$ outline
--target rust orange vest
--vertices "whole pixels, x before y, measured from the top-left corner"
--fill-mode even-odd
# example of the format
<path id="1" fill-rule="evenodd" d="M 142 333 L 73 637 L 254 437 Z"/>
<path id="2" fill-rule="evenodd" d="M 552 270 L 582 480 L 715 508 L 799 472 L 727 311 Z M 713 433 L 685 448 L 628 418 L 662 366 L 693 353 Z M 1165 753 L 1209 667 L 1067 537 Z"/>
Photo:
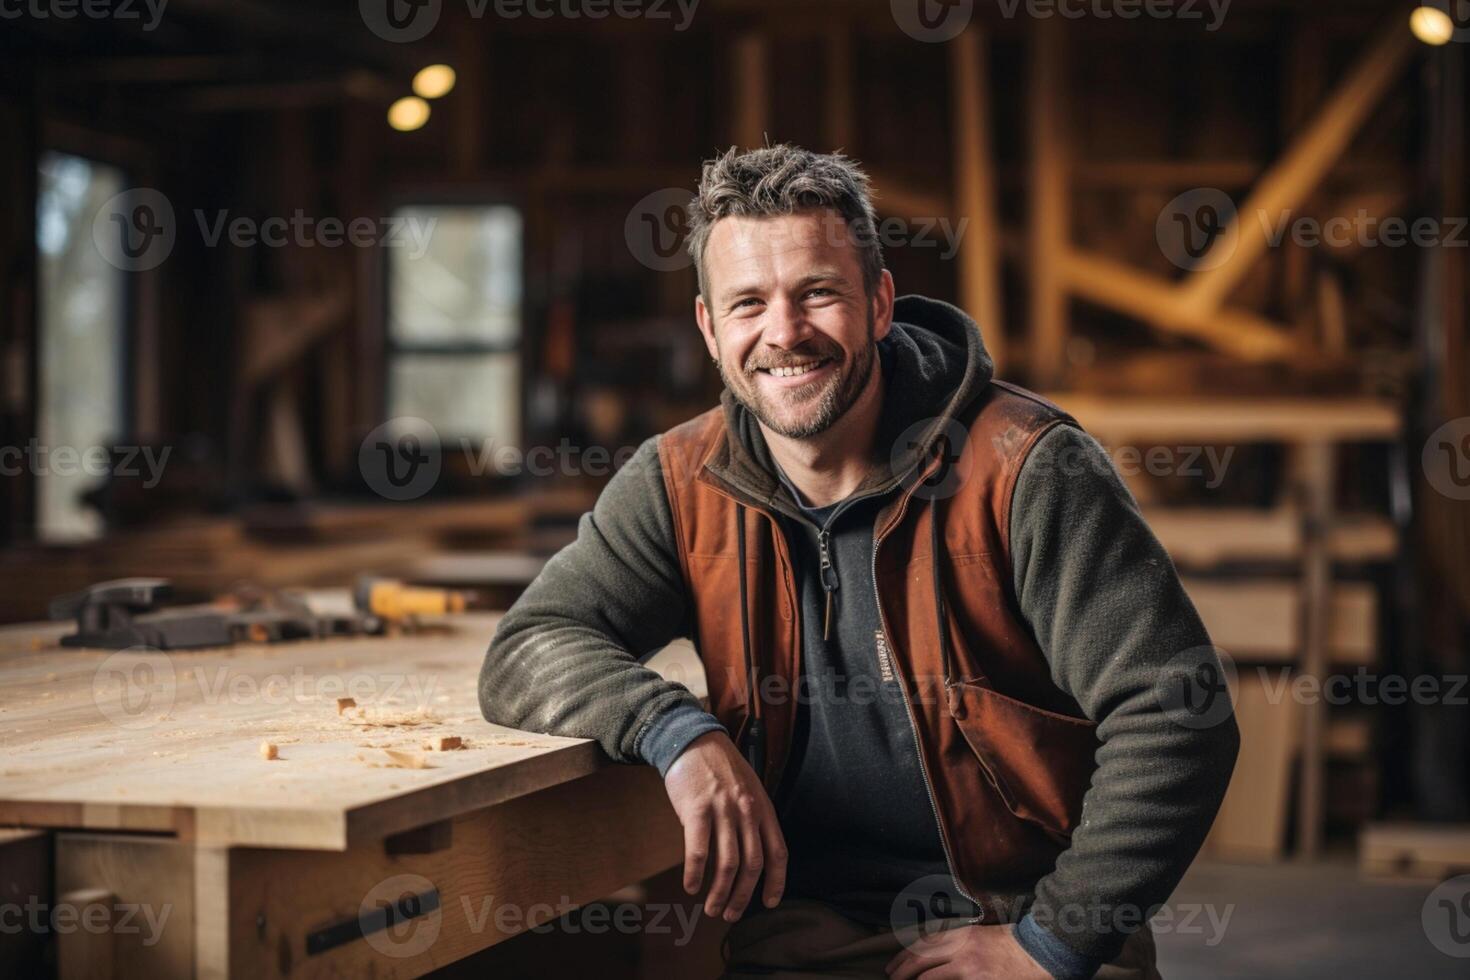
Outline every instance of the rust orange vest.
<path id="1" fill-rule="evenodd" d="M 1019 612 L 1013 592 L 1008 533 L 1010 501 L 1021 465 L 1040 436 L 1056 424 L 1074 424 L 1060 409 L 1028 391 L 1000 382 L 990 382 L 955 425 L 964 445 L 946 461 L 934 454 L 878 514 L 874 535 L 874 576 L 883 635 L 875 639 L 878 674 L 903 685 L 926 782 L 950 865 L 962 890 L 991 914 L 1007 918 L 1008 903 L 1050 870 L 1078 822 L 1095 763 L 1095 727 L 1051 680 L 1048 663 Z M 752 714 L 742 638 L 736 508 L 743 504 L 749 627 L 759 677 L 760 715 L 767 730 L 766 787 L 777 786 L 789 751 L 797 712 L 802 632 L 797 587 L 784 535 L 769 507 L 722 478 L 716 462 L 728 448 L 726 420 L 718 407 L 662 435 L 659 448 L 683 574 L 695 611 L 696 644 L 707 673 L 711 710 L 736 738 Z M 952 469 L 942 492 L 921 482 L 947 462 Z M 944 602 L 938 603 L 931 533 L 940 543 L 937 572 Z M 949 677 L 940 644 L 940 615 L 948 632 Z"/>

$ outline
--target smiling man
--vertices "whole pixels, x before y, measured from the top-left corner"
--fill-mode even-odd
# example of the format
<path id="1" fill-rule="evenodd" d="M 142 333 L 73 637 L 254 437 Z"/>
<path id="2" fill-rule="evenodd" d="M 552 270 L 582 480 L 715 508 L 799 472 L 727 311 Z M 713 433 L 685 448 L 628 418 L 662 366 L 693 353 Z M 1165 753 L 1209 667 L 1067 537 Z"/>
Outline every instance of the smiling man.
<path id="1" fill-rule="evenodd" d="M 977 326 L 957 308 L 918 296 L 897 297 L 878 244 L 866 177 L 850 159 L 777 145 L 707 162 L 691 211 L 690 249 L 699 274 L 696 321 L 727 388 L 721 406 L 644 444 L 582 520 L 576 542 L 557 555 L 501 622 L 481 672 L 480 704 L 487 720 L 524 729 L 596 739 L 614 759 L 657 766 L 685 832 L 685 887 L 733 926 L 726 944 L 726 977 L 1156 977 L 1149 917 L 1168 897 L 1204 839 L 1229 780 L 1239 741 L 1229 706 L 1176 705 L 1161 679 L 1182 661 L 1205 674 L 1221 666 L 1172 566 L 1101 447 L 1055 405 L 995 378 Z M 708 707 L 641 662 L 677 636 L 693 636 L 708 675 Z"/>

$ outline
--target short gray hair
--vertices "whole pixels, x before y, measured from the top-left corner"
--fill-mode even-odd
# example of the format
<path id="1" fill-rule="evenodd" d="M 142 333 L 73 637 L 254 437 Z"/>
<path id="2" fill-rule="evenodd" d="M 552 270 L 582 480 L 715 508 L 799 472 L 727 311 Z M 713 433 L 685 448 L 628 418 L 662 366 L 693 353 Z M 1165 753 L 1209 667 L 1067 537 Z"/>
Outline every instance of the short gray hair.
<path id="1" fill-rule="evenodd" d="M 689 204 L 687 249 L 695 264 L 701 293 L 707 296 L 708 284 L 703 258 L 713 225 L 721 218 L 732 216 L 756 217 L 786 215 L 827 208 L 838 212 L 859 252 L 864 289 L 871 296 L 884 267 L 876 226 L 876 213 L 870 198 L 870 180 L 859 164 L 840 153 L 819 154 L 785 143 L 738 153 L 735 147 L 704 163 L 698 190 Z"/>

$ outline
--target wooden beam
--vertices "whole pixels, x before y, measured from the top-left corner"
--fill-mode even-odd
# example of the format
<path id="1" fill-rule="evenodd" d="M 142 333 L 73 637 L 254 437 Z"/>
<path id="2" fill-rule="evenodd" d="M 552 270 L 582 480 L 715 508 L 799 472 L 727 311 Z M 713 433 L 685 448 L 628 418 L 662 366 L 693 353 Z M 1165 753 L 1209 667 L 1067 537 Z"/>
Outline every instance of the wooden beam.
<path id="1" fill-rule="evenodd" d="M 1229 191 L 1248 189 L 1267 170 L 1268 162 L 1240 159 L 1186 160 L 1168 159 L 1088 160 L 1085 166 L 1074 168 L 1069 177 L 1072 189 L 1185 189 L 1201 187 L 1214 187 Z M 1348 159 L 1336 164 L 1326 184 L 1391 184 L 1405 181 L 1410 176 L 1411 168 L 1385 161 Z M 1001 186 L 1020 186 L 1030 182 L 1030 167 L 1020 164 L 1009 164 L 998 169 Z"/>
<path id="2" fill-rule="evenodd" d="M 1402 434 L 1398 408 L 1390 401 L 1367 398 L 1276 398 L 1118 397 L 1054 391 L 1046 395 L 1074 416 L 1088 430 L 1108 445 L 1128 443 L 1133 440 L 1188 440 L 1192 443 L 1207 442 L 1395 441 Z"/>
<path id="3" fill-rule="evenodd" d="M 1294 508 L 1282 507 L 1269 509 L 1209 507 L 1145 506 L 1143 517 L 1178 566 L 1203 569 L 1233 562 L 1295 563 L 1301 559 L 1302 521 Z M 1338 519 L 1330 534 L 1331 554 L 1335 562 L 1391 562 L 1398 550 L 1397 529 L 1387 517 L 1364 513 Z"/>
<path id="4" fill-rule="evenodd" d="M 1404 222 L 1403 241 L 1411 241 L 1412 221 L 1402 210 L 1408 195 L 1402 186 L 1363 189 L 1345 196 L 1333 204 L 1320 222 L 1321 233 L 1319 245 L 1340 260 L 1383 239 L 1382 221 L 1388 217 L 1395 217 Z M 1375 222 L 1373 227 L 1359 229 L 1358 225 L 1367 219 Z M 1443 228 L 1441 224 L 1434 231 L 1437 236 Z"/>
<path id="5" fill-rule="evenodd" d="M 1379 40 L 1361 57 L 1310 124 L 1281 159 L 1262 177 L 1231 223 L 1237 233 L 1223 232 L 1198 264 L 1204 271 L 1194 274 L 1181 297 L 1192 318 L 1203 318 L 1216 309 L 1268 247 L 1268 232 L 1284 213 L 1300 206 L 1350 144 L 1353 137 L 1390 86 L 1418 44 L 1395 15 L 1392 23 L 1381 28 Z"/>
<path id="6" fill-rule="evenodd" d="M 856 133 L 854 98 L 854 38 L 850 27 L 839 23 L 826 36 L 825 93 L 825 115 L 826 135 L 829 151 L 843 151 L 849 154 L 853 152 Z"/>
<path id="7" fill-rule="evenodd" d="M 1315 18 L 1298 14 L 1291 17 L 1287 41 L 1282 47 L 1281 75 L 1284 79 L 1281 124 L 1283 134 L 1294 135 L 1309 123 L 1313 111 L 1322 103 L 1328 74 L 1326 60 L 1327 40 Z M 1312 340 L 1311 257 L 1307 249 L 1288 238 L 1282 245 L 1282 273 L 1280 285 L 1283 306 L 1297 336 L 1307 343 Z"/>
<path id="8" fill-rule="evenodd" d="M 1186 336 L 1251 362 L 1288 358 L 1297 350 L 1295 340 L 1279 325 L 1256 314 L 1240 310 L 1199 311 L 1181 303 L 1178 287 L 1166 280 L 1113 260 L 1072 249 L 1044 257 L 1033 255 L 1033 260 L 1058 266 L 1066 286 L 1077 296 L 1135 317 L 1162 330 Z"/>
<path id="9" fill-rule="evenodd" d="M 868 168 L 873 189 L 874 205 L 880 215 L 910 218 L 941 216 L 951 213 L 952 203 L 947 195 L 914 185 L 890 174 Z"/>
<path id="10" fill-rule="evenodd" d="M 1362 874 L 1374 878 L 1418 878 L 1436 883 L 1470 871 L 1470 824 L 1377 823 L 1366 826 L 1359 835 L 1359 867 Z"/>
<path id="11" fill-rule="evenodd" d="M 1287 682 L 1280 667 L 1268 674 L 1257 671 L 1241 671 L 1233 692 L 1235 713 L 1241 736 L 1241 752 L 1228 789 L 1203 849 L 1209 856 L 1227 861 L 1278 861 L 1285 847 L 1293 742 L 1291 735 L 1300 707 L 1290 698 L 1272 698 L 1270 684 Z"/>
<path id="12" fill-rule="evenodd" d="M 1335 446 L 1329 441 L 1314 441 L 1297 447 L 1294 461 L 1300 497 L 1304 502 L 1301 602 L 1303 613 L 1300 676 L 1322 682 L 1330 669 L 1334 606 L 1331 559 L 1327 534 L 1333 521 L 1335 480 Z M 1300 857 L 1314 859 L 1321 849 L 1325 826 L 1325 758 L 1326 702 L 1316 697 L 1302 705 L 1302 733 L 1297 821 L 1297 841 Z"/>
<path id="13" fill-rule="evenodd" d="M 1302 633 L 1305 622 L 1301 605 L 1301 583 L 1291 578 L 1222 579 L 1184 576 L 1181 581 L 1215 645 L 1229 652 L 1238 663 L 1303 663 Z M 1327 596 L 1332 622 L 1331 634 L 1322 637 L 1323 669 L 1313 675 L 1323 680 L 1328 666 L 1374 668 L 1380 661 L 1377 634 L 1379 612 L 1376 594 L 1370 584 L 1345 582 L 1336 584 Z"/>
<path id="14" fill-rule="evenodd" d="M 769 128 L 769 76 L 770 64 L 769 41 L 763 34 L 748 32 L 739 36 L 734 42 L 732 54 L 733 68 L 732 75 L 733 139 L 741 149 L 757 148 L 765 144 Z"/>
<path id="15" fill-rule="evenodd" d="M 1327 268 L 1319 272 L 1317 280 L 1317 345 L 1329 355 L 1342 355 L 1348 348 L 1346 302 L 1341 284 L 1335 273 Z"/>
<path id="16" fill-rule="evenodd" d="M 1066 313 L 1067 301 L 1059 257 L 1065 254 L 1069 242 L 1067 168 L 1063 117 L 1065 92 L 1062 26 L 1056 18 L 1047 18 L 1036 24 L 1029 75 L 1030 156 L 1034 178 L 1031 199 L 1028 266 L 1031 285 L 1027 356 L 1034 382 L 1045 387 L 1059 383 L 1063 372 L 1067 329 Z"/>
<path id="17" fill-rule="evenodd" d="M 457 83 L 448 100 L 448 106 L 436 105 L 435 109 L 447 109 L 454 122 L 448 132 L 449 170 L 461 177 L 470 178 L 482 169 L 490 119 L 487 104 L 489 82 L 486 67 L 487 58 L 486 46 L 492 42 L 493 34 L 489 32 L 464 30 L 457 32 L 454 40 L 456 61 Z"/>
<path id="18" fill-rule="evenodd" d="M 59 897 L 58 913 L 70 917 L 72 928 L 57 928 L 57 980 L 110 980 L 114 976 L 115 896 L 106 888 L 86 888 L 66 892 Z"/>
<path id="19" fill-rule="evenodd" d="M 956 221 L 965 223 L 958 255 L 958 296 L 961 306 L 979 325 L 986 346 L 998 370 L 1002 366 L 1006 350 L 1000 275 L 999 224 L 996 212 L 993 155 L 989 135 L 990 121 L 986 41 L 979 29 L 972 25 L 949 44 L 953 115 Z"/>

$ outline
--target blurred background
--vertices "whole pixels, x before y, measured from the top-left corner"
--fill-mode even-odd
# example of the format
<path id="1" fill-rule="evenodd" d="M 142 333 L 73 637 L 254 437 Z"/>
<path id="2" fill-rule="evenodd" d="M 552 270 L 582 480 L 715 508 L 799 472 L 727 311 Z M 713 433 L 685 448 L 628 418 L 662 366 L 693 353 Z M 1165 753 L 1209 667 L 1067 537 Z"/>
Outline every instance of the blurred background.
<path id="1" fill-rule="evenodd" d="M 1470 355 L 1467 350 L 1466 58 L 1470 4 L 1286 0 L 401 0 L 325 3 L 244 0 L 0 0 L 0 623 L 45 619 L 51 599 L 120 576 L 163 576 L 185 602 L 241 588 L 346 585 L 365 570 L 478 590 L 502 609 L 562 543 L 609 475 L 642 440 L 714 405 L 721 387 L 692 321 L 695 274 L 682 250 L 683 210 L 703 161 L 726 147 L 786 142 L 853 155 L 872 176 L 886 258 L 899 289 L 956 302 L 979 322 L 1002 377 L 1049 394 L 1105 443 L 1179 566 L 1217 644 L 1231 655 L 1244 748 L 1229 799 L 1181 898 L 1236 909 L 1221 943 L 1179 933 L 1162 937 L 1166 976 L 1463 975 L 1470 918 L 1431 923 L 1432 889 L 1470 870 Z"/>

